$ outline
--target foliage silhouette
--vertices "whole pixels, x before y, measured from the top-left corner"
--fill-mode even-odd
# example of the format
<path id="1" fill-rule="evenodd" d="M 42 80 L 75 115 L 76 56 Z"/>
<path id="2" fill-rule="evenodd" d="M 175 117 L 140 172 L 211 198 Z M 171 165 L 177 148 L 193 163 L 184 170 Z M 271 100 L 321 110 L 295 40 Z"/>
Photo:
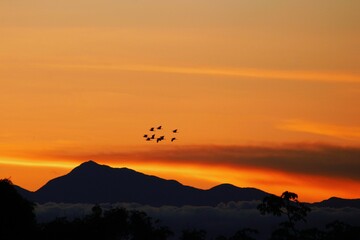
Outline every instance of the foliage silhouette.
<path id="1" fill-rule="evenodd" d="M 339 239 L 350 240 L 359 240 L 360 238 L 360 226 L 353 226 L 340 221 L 335 221 L 326 225 L 326 228 L 328 231 L 325 238 L 327 240 L 335 240 Z"/>
<path id="2" fill-rule="evenodd" d="M 34 212 L 34 208 L 35 204 L 27 200 L 20 195 L 16 190 L 10 179 L 0 179 L 0 239 L 16 239 L 27 238 L 31 237 L 35 234 L 36 230 L 36 220 Z"/>
<path id="3" fill-rule="evenodd" d="M 230 240 L 254 240 L 256 239 L 252 237 L 248 234 L 255 234 L 259 232 L 255 229 L 248 228 L 244 228 L 244 229 L 237 231 L 234 236 L 229 239 Z"/>
<path id="4" fill-rule="evenodd" d="M 320 230 L 316 228 L 310 228 L 312 229 L 307 229 L 300 231 L 299 235 L 299 239 L 306 240 L 324 240 L 326 235 L 325 236 L 325 232 Z"/>
<path id="5" fill-rule="evenodd" d="M 131 211 L 124 208 L 115 208 L 105 211 L 98 205 L 94 205 L 90 214 L 86 215 L 82 218 L 77 218 L 71 221 L 66 218 L 58 218 L 50 222 L 37 225 L 34 210 L 35 204 L 25 199 L 19 195 L 11 181 L 8 179 L 0 179 L 0 240 L 21 239 L 60 240 L 77 240 L 81 239 L 92 240 L 98 239 L 111 240 L 165 240 L 175 235 L 168 227 L 160 225 L 159 220 L 155 220 L 150 217 L 143 211 L 131 210 Z M 261 214 L 271 214 L 275 216 L 283 216 L 286 221 L 280 223 L 278 228 L 271 233 L 269 240 L 360 240 L 360 227 L 337 221 L 327 224 L 325 230 L 320 230 L 316 228 L 304 229 L 299 229 L 298 223 L 305 222 L 310 209 L 307 205 L 298 201 L 297 194 L 285 191 L 281 196 L 270 195 L 264 198 L 261 204 L 257 207 Z M 224 236 L 218 236 L 215 240 L 256 240 L 253 236 L 259 231 L 249 228 L 245 228 L 238 231 L 232 236 L 228 237 Z M 207 232 L 203 230 L 191 229 L 182 230 L 178 240 L 203 240 L 207 239 Z"/>
<path id="6" fill-rule="evenodd" d="M 82 219 L 76 219 L 72 221 L 63 218 L 59 218 L 51 222 L 42 225 L 41 239 L 52 239 L 57 240 L 70 239 L 68 240 L 77 239 L 101 239 L 110 240 L 114 239 L 141 240 L 164 240 L 173 234 L 167 227 L 159 226 L 159 222 L 155 221 L 144 212 L 138 211 L 129 211 L 123 208 L 114 208 L 104 212 L 99 205 L 95 205 L 92 209 L 92 213 L 86 216 Z"/>
<path id="7" fill-rule="evenodd" d="M 296 227 L 296 223 L 300 221 L 306 222 L 306 218 L 307 214 L 312 210 L 304 204 L 298 201 L 298 194 L 286 191 L 280 196 L 272 195 L 267 196 L 263 199 L 262 203 L 258 205 L 258 209 L 261 214 L 272 214 L 275 216 L 287 216 L 287 221 L 280 223 L 281 227 L 273 232 L 271 239 L 298 239 L 300 235 L 299 236 L 299 231 Z"/>
<path id="8" fill-rule="evenodd" d="M 327 231 L 323 231 L 316 228 L 304 229 L 298 229 L 295 225 L 299 222 L 306 222 L 306 218 L 311 209 L 305 204 L 298 201 L 298 195 L 294 193 L 286 191 L 280 196 L 270 195 L 264 198 L 261 204 L 258 205 L 258 209 L 261 214 L 271 214 L 275 216 L 286 216 L 287 221 L 279 223 L 280 228 L 274 230 L 271 235 L 270 240 L 360 240 L 360 226 L 354 226 L 338 221 L 333 222 L 327 225 L 326 226 Z"/>
<path id="9" fill-rule="evenodd" d="M 182 236 L 181 234 L 180 240 L 205 240 L 206 238 L 206 231 L 202 230 L 192 229 L 186 229 L 182 231 Z"/>
<path id="10" fill-rule="evenodd" d="M 228 237 L 221 235 L 216 237 L 215 240 L 256 240 L 256 238 L 254 238 L 251 236 L 250 235 L 259 233 L 258 232 L 258 230 L 250 228 L 244 228 L 242 229 L 237 231 L 233 236 L 229 237 Z"/>

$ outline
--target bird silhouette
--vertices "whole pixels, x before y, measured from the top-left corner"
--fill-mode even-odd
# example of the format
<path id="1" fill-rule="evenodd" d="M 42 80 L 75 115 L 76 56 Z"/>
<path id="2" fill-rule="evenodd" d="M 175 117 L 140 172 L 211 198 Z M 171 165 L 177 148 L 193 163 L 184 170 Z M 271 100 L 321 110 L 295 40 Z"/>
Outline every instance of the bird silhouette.
<path id="1" fill-rule="evenodd" d="M 164 136 L 161 136 L 157 138 L 157 143 L 163 140 L 164 140 Z"/>
<path id="2" fill-rule="evenodd" d="M 144 134 L 143 137 L 147 140 L 145 141 L 150 141 L 154 139 L 156 139 L 156 142 L 159 143 L 161 141 L 165 140 L 165 136 L 156 137 L 156 135 L 154 134 Z M 151 132 L 153 132 L 157 130 L 162 130 L 162 125 L 157 126 L 159 127 L 152 127 L 148 130 Z M 178 139 L 174 137 L 173 137 L 170 139 L 172 143 L 174 141 Z M 172 132 L 174 133 L 178 133 L 178 129 L 173 129 Z"/>

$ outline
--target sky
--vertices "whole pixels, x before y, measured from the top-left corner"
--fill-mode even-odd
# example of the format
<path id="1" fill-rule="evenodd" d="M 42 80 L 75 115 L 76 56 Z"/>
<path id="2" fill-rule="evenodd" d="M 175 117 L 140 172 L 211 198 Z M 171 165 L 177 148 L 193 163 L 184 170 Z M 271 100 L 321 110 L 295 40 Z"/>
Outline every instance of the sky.
<path id="1" fill-rule="evenodd" d="M 241 187 L 254 187 L 276 194 L 286 191 L 296 192 L 304 201 L 317 201 L 334 196 L 346 198 L 359 198 L 360 176 L 360 41 L 360 2 L 353 0 L 284 1 L 248 0 L 148 1 L 80 0 L 48 1 L 5 0 L 0 2 L 0 164 L 0 178 L 10 178 L 14 183 L 34 192 L 51 179 L 65 174 L 84 161 L 91 160 L 114 167 L 125 167 L 204 189 L 226 182 Z M 148 129 L 162 125 L 163 129 L 155 131 L 156 136 L 165 135 L 164 142 L 146 141 L 142 135 L 150 133 Z M 168 140 L 174 136 L 178 139 L 173 142 Z"/>

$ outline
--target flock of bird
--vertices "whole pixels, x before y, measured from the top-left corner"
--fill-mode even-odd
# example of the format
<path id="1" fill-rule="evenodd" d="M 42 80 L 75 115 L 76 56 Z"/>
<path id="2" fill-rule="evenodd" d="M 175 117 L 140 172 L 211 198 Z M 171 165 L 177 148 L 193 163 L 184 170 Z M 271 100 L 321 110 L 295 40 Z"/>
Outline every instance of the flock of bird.
<path id="1" fill-rule="evenodd" d="M 150 134 L 144 134 L 143 137 L 144 137 L 146 141 L 151 141 L 153 140 L 157 142 L 158 144 L 161 141 L 165 140 L 165 136 L 163 135 L 161 135 L 157 137 L 156 138 L 156 134 L 153 133 L 158 130 L 162 130 L 162 126 L 161 125 L 156 128 L 154 127 L 152 127 L 148 130 L 152 133 Z M 172 142 L 178 139 L 175 137 L 170 138 L 171 142 Z M 176 129 L 175 129 L 171 131 L 173 132 L 171 133 L 175 134 L 179 131 Z"/>

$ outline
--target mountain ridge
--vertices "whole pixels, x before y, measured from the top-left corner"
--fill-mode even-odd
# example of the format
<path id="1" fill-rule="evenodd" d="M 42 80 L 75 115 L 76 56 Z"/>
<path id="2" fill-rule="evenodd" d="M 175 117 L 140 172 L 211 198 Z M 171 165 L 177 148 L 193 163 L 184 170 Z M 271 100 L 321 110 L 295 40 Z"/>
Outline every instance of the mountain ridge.
<path id="1" fill-rule="evenodd" d="M 133 202 L 155 206 L 169 205 L 180 206 L 186 205 L 203 206 L 201 205 L 212 206 L 216 205 L 221 202 L 251 200 L 259 200 L 269 194 L 261 190 L 249 188 L 240 188 L 230 184 L 222 184 L 206 190 L 199 189 L 191 186 L 186 186 L 175 180 L 168 180 L 157 177 L 158 176 L 147 175 L 128 168 L 114 168 L 107 165 L 101 165 L 91 160 L 83 163 L 73 169 L 67 174 L 52 179 L 37 190 L 32 192 L 21 189 L 19 191 L 30 200 L 40 203 L 51 202 L 78 203 Z"/>
<path id="2" fill-rule="evenodd" d="M 330 198 L 319 202 L 315 202 L 311 205 L 318 207 L 337 208 L 343 208 L 347 207 L 352 208 L 359 208 L 360 210 L 360 198 L 356 199 L 348 199 L 336 197 L 330 197 Z"/>
<path id="3" fill-rule="evenodd" d="M 72 169 L 68 174 L 54 178 L 50 180 L 36 191 L 32 192 L 18 186 L 15 187 L 21 195 L 30 200 L 39 203 L 51 202 L 76 203 L 101 203 L 132 202 L 154 206 L 172 205 L 177 206 L 189 205 L 200 206 L 215 206 L 221 202 L 261 200 L 270 193 L 255 188 L 247 187 L 241 188 L 229 183 L 224 183 L 205 190 L 189 186 L 184 185 L 175 180 L 169 180 L 135 171 L 135 170 L 124 167 L 120 168 L 115 168 L 89 160 Z M 339 208 L 346 207 L 351 207 L 360 208 L 360 199 L 345 199 L 334 197 L 318 202 L 310 203 L 310 206 Z"/>

